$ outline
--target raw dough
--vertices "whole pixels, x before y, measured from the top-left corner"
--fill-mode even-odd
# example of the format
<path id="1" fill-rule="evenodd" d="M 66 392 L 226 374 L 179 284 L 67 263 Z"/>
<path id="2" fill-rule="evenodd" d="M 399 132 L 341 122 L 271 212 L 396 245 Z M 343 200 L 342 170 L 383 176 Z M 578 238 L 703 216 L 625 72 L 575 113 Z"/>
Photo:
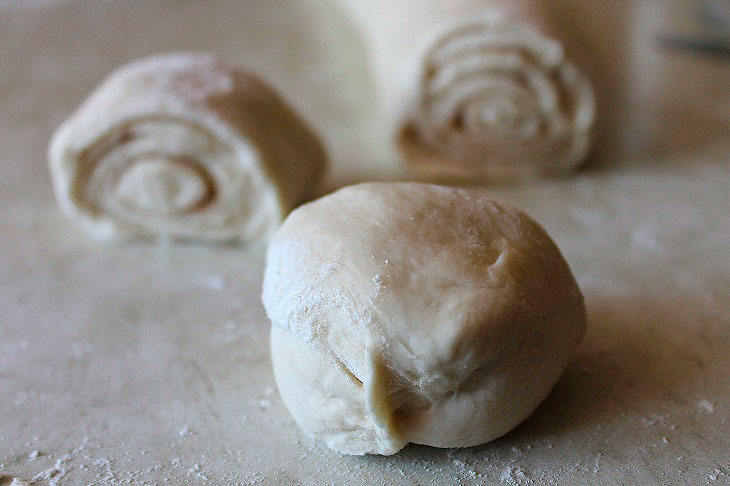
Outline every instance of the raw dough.
<path id="1" fill-rule="evenodd" d="M 589 148 L 595 113 L 594 95 L 589 82 L 567 58 L 560 42 L 548 36 L 557 35 L 544 2 L 532 0 L 489 1 L 481 0 L 370 0 L 340 0 L 360 28 L 369 50 L 373 74 L 382 97 L 390 132 L 414 174 L 432 179 L 476 181 L 500 181 L 565 172 L 574 168 L 584 160 Z"/>
<path id="2" fill-rule="evenodd" d="M 268 252 L 263 288 L 263 303 L 272 322 L 271 351 L 275 374 L 282 398 L 301 428 L 333 449 L 348 454 L 393 454 L 410 442 L 440 447 L 464 447 L 484 443 L 503 435 L 527 417 L 548 394 L 566 366 L 585 331 L 586 321 L 582 296 L 567 265 L 549 236 L 524 213 L 468 191 L 418 183 L 370 183 L 347 187 L 294 211 L 275 234 Z"/>
<path id="3" fill-rule="evenodd" d="M 224 64 L 207 54 L 175 53 L 137 61 L 112 73 L 90 97 L 56 132 L 50 145 L 49 158 L 57 199 L 64 213 L 95 237 L 104 240 L 116 240 L 133 237 L 165 236 L 178 239 L 244 242 L 268 238 L 290 210 L 312 190 L 324 167 L 325 153 L 318 139 L 295 113 L 266 85 L 251 75 Z"/>

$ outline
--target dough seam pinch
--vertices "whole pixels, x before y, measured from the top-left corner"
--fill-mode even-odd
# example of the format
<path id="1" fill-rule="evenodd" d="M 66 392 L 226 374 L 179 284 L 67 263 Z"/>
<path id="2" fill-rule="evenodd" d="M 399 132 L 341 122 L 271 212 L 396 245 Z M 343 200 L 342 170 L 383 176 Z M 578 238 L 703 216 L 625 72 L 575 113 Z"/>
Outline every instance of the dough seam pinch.
<path id="1" fill-rule="evenodd" d="M 364 393 L 365 407 L 373 424 L 377 440 L 378 453 L 384 455 L 390 455 L 395 453 L 407 443 L 401 436 L 394 422 L 393 410 L 388 400 L 386 380 L 387 382 L 387 375 L 378 355 L 371 348 L 367 350 L 369 375 L 364 384 Z"/>

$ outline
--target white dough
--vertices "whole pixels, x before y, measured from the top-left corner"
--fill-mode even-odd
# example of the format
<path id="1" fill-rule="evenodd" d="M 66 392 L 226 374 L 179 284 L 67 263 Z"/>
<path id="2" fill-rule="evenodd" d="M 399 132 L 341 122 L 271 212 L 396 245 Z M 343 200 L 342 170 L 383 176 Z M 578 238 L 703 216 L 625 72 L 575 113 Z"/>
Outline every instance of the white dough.
<path id="1" fill-rule="evenodd" d="M 51 142 L 49 158 L 57 199 L 64 213 L 98 239 L 109 240 L 159 236 L 190 240 L 240 242 L 267 239 L 291 209 L 311 192 L 324 168 L 325 154 L 319 140 L 304 123 L 271 89 L 251 75 L 224 64 L 207 54 L 176 53 L 140 60 L 123 67 L 110 75 L 72 116 L 59 127 Z"/>
<path id="2" fill-rule="evenodd" d="M 268 252 L 263 288 L 263 303 L 272 322 L 271 347 L 273 365 L 281 396 L 299 425 L 333 449 L 348 454 L 393 454 L 410 442 L 440 447 L 462 447 L 482 444 L 503 435 L 525 419 L 549 393 L 566 366 L 585 331 L 586 321 L 582 296 L 567 265 L 549 236 L 524 213 L 468 191 L 418 183 L 368 183 L 348 187 L 294 210 L 274 236 Z"/>
<path id="3" fill-rule="evenodd" d="M 573 169 L 584 160 L 589 150 L 595 115 L 595 101 L 590 83 L 566 56 L 561 43 L 543 31 L 552 24 L 546 3 L 533 0 L 339 0 L 361 32 L 369 51 L 373 76 L 382 100 L 386 126 L 409 167 L 417 175 L 436 180 L 501 181 L 560 173 Z"/>

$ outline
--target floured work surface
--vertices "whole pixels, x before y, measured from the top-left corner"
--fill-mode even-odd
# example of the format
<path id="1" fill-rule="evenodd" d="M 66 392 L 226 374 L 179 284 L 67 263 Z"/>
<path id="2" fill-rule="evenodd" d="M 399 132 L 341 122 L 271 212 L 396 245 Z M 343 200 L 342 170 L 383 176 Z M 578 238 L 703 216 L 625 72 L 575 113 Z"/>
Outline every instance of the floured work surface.
<path id="1" fill-rule="evenodd" d="M 105 247 L 93 244 L 62 219 L 53 201 L 43 152 L 51 131 L 110 69 L 138 56 L 175 49 L 206 49 L 261 70 L 324 135 L 336 160 L 330 185 L 361 177 L 389 177 L 385 156 L 366 149 L 377 135 L 365 129 L 369 115 L 360 113 L 368 95 L 363 68 L 350 51 L 358 46 L 351 34 L 338 22 L 309 30 L 326 8 L 325 3 L 252 2 L 249 6 L 206 1 L 206 6 L 168 1 L 131 8 L 120 3 L 29 2 L 29 8 L 0 7 L 0 161 L 0 241 L 0 486 L 18 478 L 40 484 L 195 483 L 222 484 L 543 484 L 638 484 L 727 484 L 730 480 L 730 258 L 728 147 L 717 144 L 667 157 L 639 158 L 604 163 L 567 180 L 487 191 L 524 209 L 545 226 L 561 248 L 586 296 L 590 322 L 586 342 L 551 396 L 524 424 L 496 442 L 471 449 L 443 450 L 411 445 L 393 457 L 345 457 L 303 436 L 283 406 L 274 385 L 268 350 L 268 324 L 259 300 L 264 248 L 131 246 Z M 377 161 L 371 173 L 356 173 L 362 165 L 365 156 Z M 329 46 L 328 36 L 347 45 Z"/>

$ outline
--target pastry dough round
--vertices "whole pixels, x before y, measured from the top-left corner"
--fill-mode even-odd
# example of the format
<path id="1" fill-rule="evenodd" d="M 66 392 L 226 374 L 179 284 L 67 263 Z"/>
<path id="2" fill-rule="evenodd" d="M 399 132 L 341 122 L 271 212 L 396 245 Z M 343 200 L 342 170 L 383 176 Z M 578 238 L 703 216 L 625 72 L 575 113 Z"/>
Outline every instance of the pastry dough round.
<path id="1" fill-rule="evenodd" d="M 312 191 L 323 171 L 326 157 L 319 139 L 287 104 L 263 82 L 246 72 L 225 64 L 209 54 L 173 53 L 135 61 L 113 72 L 56 132 L 49 148 L 49 161 L 58 202 L 64 213 L 99 240 L 115 240 L 164 236 L 176 239 L 219 242 L 245 242 L 268 239 L 289 211 Z"/>
<path id="2" fill-rule="evenodd" d="M 569 36 L 559 28 L 559 10 L 540 0 L 338 0 L 361 34 L 368 51 L 373 78 L 383 107 L 383 123 L 413 174 L 432 181 L 501 182 L 565 173 L 577 167 L 587 156 L 591 143 L 595 114 L 595 99 L 590 82 L 573 63 L 558 39 L 569 40 Z"/>
<path id="3" fill-rule="evenodd" d="M 413 168 L 432 177 L 500 181 L 562 173 L 573 169 L 585 159 L 589 150 L 595 116 L 595 100 L 591 84 L 566 57 L 560 43 L 544 35 L 528 23 L 506 20 L 497 16 L 485 16 L 458 20 L 437 33 L 424 53 L 418 72 L 418 86 L 409 117 L 401 132 L 399 142 Z"/>
<path id="4" fill-rule="evenodd" d="M 275 234 L 268 251 L 263 288 L 263 303 L 272 322 L 271 350 L 276 380 L 283 400 L 302 429 L 337 451 L 350 454 L 393 454 L 410 442 L 440 447 L 460 447 L 481 444 L 501 436 L 525 419 L 551 391 L 584 334 L 586 321 L 582 295 L 564 259 L 545 231 L 524 213 L 469 191 L 417 183 L 367 183 L 344 188 L 294 211 Z"/>

